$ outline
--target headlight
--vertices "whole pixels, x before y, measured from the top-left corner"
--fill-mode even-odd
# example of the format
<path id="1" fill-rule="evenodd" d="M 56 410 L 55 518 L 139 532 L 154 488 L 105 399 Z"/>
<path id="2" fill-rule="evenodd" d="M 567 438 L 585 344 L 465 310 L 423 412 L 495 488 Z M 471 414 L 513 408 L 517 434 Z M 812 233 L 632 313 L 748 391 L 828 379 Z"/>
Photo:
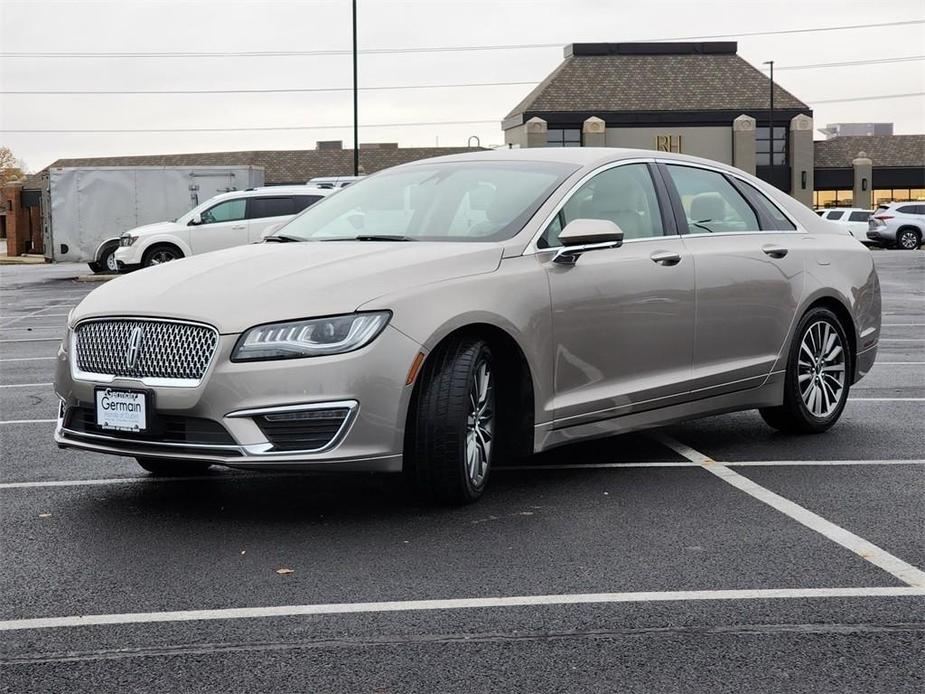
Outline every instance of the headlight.
<path id="1" fill-rule="evenodd" d="M 232 353 L 232 362 L 298 358 L 338 354 L 356 350 L 371 342 L 384 328 L 392 315 L 389 311 L 361 313 L 338 316 L 257 326 L 246 331 L 239 339 Z"/>
<path id="2" fill-rule="evenodd" d="M 133 245 L 137 240 L 139 236 L 132 236 L 124 235 L 120 237 L 120 247 L 128 247 Z"/>

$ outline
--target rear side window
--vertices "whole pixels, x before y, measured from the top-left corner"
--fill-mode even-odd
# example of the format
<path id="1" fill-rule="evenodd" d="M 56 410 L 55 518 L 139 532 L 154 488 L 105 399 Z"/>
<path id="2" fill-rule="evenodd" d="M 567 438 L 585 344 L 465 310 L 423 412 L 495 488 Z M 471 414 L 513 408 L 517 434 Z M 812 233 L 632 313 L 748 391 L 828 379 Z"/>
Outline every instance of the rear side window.
<path id="1" fill-rule="evenodd" d="M 298 213 L 322 199 L 323 196 L 311 195 L 298 195 L 293 197 L 294 205 L 294 213 Z"/>
<path id="2" fill-rule="evenodd" d="M 740 182 L 740 184 L 746 186 L 746 192 L 749 193 L 753 203 L 759 205 L 766 214 L 765 221 L 762 228 L 766 230 L 787 231 L 796 229 L 795 225 L 788 219 L 776 204 L 755 187 L 748 183 Z"/>
<path id="3" fill-rule="evenodd" d="M 841 219 L 844 215 L 844 211 L 834 211 L 828 213 L 827 219 L 832 220 L 837 220 Z"/>
<path id="4" fill-rule="evenodd" d="M 255 197 L 250 199 L 250 203 L 248 216 L 252 219 L 290 215 L 294 214 L 294 206 L 292 196 L 287 197 Z"/>
<path id="5" fill-rule="evenodd" d="M 760 230 L 757 216 L 747 201 L 722 174 L 709 170 L 668 164 L 667 168 L 678 192 L 687 220 L 690 234 L 718 233 L 733 233 Z"/>
<path id="6" fill-rule="evenodd" d="M 853 222 L 868 222 L 871 213 L 860 211 L 855 211 L 850 213 L 848 221 Z"/>
<path id="7" fill-rule="evenodd" d="M 897 207 L 896 211 L 903 214 L 918 214 L 919 212 L 917 208 L 920 206 L 914 205 L 903 205 L 905 206 Z"/>

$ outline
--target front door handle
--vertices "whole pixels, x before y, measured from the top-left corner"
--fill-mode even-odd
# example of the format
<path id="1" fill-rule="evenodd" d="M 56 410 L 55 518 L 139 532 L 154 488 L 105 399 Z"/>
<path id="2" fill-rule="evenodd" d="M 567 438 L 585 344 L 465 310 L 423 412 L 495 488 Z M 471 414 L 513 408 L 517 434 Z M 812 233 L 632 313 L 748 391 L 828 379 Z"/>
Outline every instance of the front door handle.
<path id="1" fill-rule="evenodd" d="M 650 259 L 656 263 L 665 266 L 670 266 L 677 265 L 681 260 L 680 254 L 670 251 L 655 251 L 650 255 Z"/>
<path id="2" fill-rule="evenodd" d="M 785 247 L 769 244 L 762 247 L 762 251 L 767 255 L 773 258 L 783 258 L 788 254 L 789 250 Z"/>
<path id="3" fill-rule="evenodd" d="M 242 230 L 247 228 L 246 225 L 236 225 L 231 228 L 234 230 Z"/>

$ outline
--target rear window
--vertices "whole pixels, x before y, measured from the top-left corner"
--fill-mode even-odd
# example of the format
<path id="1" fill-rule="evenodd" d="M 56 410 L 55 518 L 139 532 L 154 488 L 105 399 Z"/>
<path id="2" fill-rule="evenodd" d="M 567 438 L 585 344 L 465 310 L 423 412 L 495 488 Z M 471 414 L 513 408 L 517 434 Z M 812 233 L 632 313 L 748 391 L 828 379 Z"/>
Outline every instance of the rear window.
<path id="1" fill-rule="evenodd" d="M 844 211 L 834 211 L 829 213 L 827 219 L 832 220 L 836 220 L 841 219 L 844 215 Z"/>
<path id="2" fill-rule="evenodd" d="M 855 211 L 850 213 L 848 221 L 853 222 L 868 222 L 871 213 L 860 211 Z"/>
<path id="3" fill-rule="evenodd" d="M 249 218 L 254 219 L 290 215 L 295 213 L 293 200 L 291 196 L 285 197 L 256 197 L 250 199 L 249 214 Z"/>

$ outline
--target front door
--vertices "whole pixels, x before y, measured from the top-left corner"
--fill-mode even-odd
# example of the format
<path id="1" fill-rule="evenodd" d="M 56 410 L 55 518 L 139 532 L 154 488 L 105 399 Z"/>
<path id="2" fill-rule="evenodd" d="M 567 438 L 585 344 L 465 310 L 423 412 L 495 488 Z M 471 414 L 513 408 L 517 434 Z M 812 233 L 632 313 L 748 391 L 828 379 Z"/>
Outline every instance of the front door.
<path id="1" fill-rule="evenodd" d="M 670 164 L 664 168 L 680 199 L 689 233 L 683 236 L 683 242 L 696 270 L 696 313 L 693 358 L 693 394 L 702 397 L 755 387 L 762 384 L 772 369 L 788 335 L 802 291 L 804 265 L 799 233 L 768 198 L 745 182 L 739 183 L 748 198 L 721 172 L 698 167 Z"/>
<path id="2" fill-rule="evenodd" d="M 570 426 L 667 405 L 682 400 L 690 385 L 693 326 L 693 265 L 680 237 L 662 214 L 649 166 L 636 162 L 609 168 L 587 181 L 569 199 L 538 243 L 539 248 L 558 246 L 558 234 L 573 218 L 607 219 L 616 223 L 624 232 L 624 244 L 619 248 L 586 252 L 572 266 L 547 262 L 550 291 L 555 355 L 555 415 L 557 427 Z"/>
<path id="3" fill-rule="evenodd" d="M 194 254 L 198 254 L 248 243 L 248 222 L 246 218 L 246 198 L 239 198 L 220 202 L 201 213 L 201 223 L 190 227 L 190 244 Z"/>

